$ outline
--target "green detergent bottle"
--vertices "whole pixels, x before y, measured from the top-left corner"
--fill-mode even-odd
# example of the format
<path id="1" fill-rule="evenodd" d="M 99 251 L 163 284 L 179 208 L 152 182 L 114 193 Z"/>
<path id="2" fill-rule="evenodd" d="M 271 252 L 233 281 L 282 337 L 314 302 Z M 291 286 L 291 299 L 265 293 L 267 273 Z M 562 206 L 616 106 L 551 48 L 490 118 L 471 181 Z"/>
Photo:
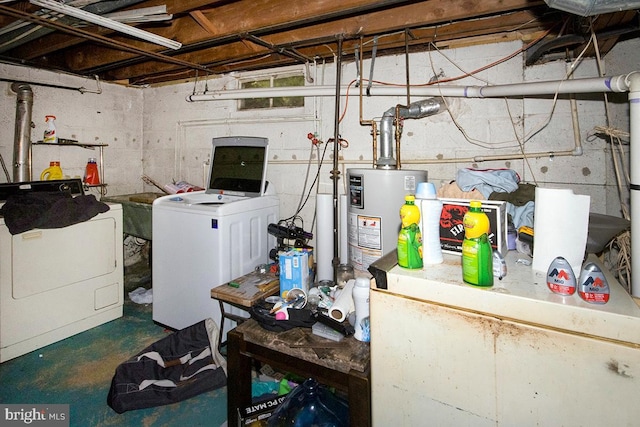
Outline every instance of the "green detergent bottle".
<path id="1" fill-rule="evenodd" d="M 400 210 L 400 215 L 402 227 L 399 233 L 397 247 L 398 265 L 405 268 L 414 269 L 420 269 L 423 267 L 422 250 L 422 239 L 419 226 L 420 216 L 420 210 L 415 204 L 415 196 L 408 194 L 405 198 L 405 203 Z"/>
<path id="2" fill-rule="evenodd" d="M 490 225 L 488 217 L 481 209 L 481 202 L 473 199 L 470 203 L 470 210 L 464 215 L 463 222 L 465 233 L 465 237 L 462 244 L 462 270 L 464 282 L 476 286 L 489 287 L 493 286 L 493 269 L 492 248 L 488 236 L 490 229 Z"/>

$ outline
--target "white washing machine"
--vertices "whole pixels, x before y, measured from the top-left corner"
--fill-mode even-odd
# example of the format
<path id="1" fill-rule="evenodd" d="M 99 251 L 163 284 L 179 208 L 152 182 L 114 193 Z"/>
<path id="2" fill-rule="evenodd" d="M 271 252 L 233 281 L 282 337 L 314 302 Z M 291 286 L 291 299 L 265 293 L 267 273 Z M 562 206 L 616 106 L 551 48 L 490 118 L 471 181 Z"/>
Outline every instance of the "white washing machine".
<path id="1" fill-rule="evenodd" d="M 277 223 L 279 214 L 279 200 L 266 181 L 266 173 L 268 141 L 264 138 L 248 137 L 214 138 L 208 187 L 203 191 L 164 196 L 155 200 L 152 206 L 152 232 L 153 238 L 152 261 L 153 321 L 177 330 L 185 328 L 209 317 L 219 323 L 221 318 L 218 301 L 211 298 L 211 289 L 253 271 L 257 265 L 269 263 L 269 251 L 276 246 L 275 237 L 269 235 L 267 230 L 270 223 Z M 224 330 L 228 330 L 234 325 L 225 323 Z"/>

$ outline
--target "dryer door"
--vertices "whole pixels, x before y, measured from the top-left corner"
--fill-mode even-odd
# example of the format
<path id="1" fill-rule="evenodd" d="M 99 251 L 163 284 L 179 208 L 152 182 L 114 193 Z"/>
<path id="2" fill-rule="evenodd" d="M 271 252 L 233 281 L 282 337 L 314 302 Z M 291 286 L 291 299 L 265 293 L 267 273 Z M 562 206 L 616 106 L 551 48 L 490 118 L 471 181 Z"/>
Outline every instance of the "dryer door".
<path id="1" fill-rule="evenodd" d="M 20 299 L 111 273 L 116 269 L 115 218 L 103 218 L 85 222 L 58 229 L 36 229 L 12 236 L 12 269 L 13 273 L 12 298 Z"/>

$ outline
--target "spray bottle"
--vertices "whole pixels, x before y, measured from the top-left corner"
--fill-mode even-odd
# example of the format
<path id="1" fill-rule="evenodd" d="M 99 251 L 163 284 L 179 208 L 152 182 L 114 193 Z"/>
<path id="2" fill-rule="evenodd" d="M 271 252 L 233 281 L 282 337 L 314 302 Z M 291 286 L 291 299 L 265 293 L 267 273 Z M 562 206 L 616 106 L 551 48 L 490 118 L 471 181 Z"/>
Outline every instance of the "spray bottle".
<path id="1" fill-rule="evenodd" d="M 415 198 L 412 194 L 405 196 L 405 203 L 400 210 L 400 215 L 402 226 L 398 238 L 397 250 L 398 260 L 398 265 L 405 268 L 414 269 L 420 269 L 423 267 L 422 254 L 422 239 L 419 226 L 420 216 L 420 212 L 418 208 L 415 204 Z"/>
<path id="2" fill-rule="evenodd" d="M 490 229 L 489 217 L 481 210 L 481 202 L 473 199 L 470 203 L 470 209 L 465 214 L 463 218 L 463 223 L 465 231 L 465 236 L 462 245 L 462 265 L 463 279 L 466 283 L 477 286 L 488 287 L 493 286 L 493 252 L 488 236 Z"/>
<path id="3" fill-rule="evenodd" d="M 56 130 L 55 121 L 56 117 L 52 115 L 45 116 L 46 128 L 44 132 L 43 141 L 45 143 L 57 143 L 58 139 Z"/>

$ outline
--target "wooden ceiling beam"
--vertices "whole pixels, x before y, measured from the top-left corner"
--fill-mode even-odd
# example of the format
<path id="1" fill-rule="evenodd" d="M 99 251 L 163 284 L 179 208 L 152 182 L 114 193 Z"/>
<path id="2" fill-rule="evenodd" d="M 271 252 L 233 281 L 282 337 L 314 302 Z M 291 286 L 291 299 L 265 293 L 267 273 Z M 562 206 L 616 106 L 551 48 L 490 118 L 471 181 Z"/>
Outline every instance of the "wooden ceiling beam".
<path id="1" fill-rule="evenodd" d="M 165 37 L 177 39 L 183 43 L 188 52 L 189 45 L 206 42 L 216 43 L 216 39 L 221 43 L 237 40 L 237 33 L 246 32 L 261 36 L 284 29 L 300 28 L 303 34 L 305 28 L 315 27 L 311 22 L 327 22 L 334 17 L 349 16 L 339 21 L 354 23 L 348 28 L 349 32 L 357 32 L 369 26 L 385 28 L 385 22 L 376 22 L 381 19 L 393 21 L 395 29 L 437 21 L 446 22 L 471 16 L 484 15 L 531 6 L 532 1 L 522 0 L 504 0 L 500 2 L 470 2 L 466 0 L 439 0 L 404 2 L 395 1 L 345 0 L 338 2 L 334 0 L 321 0 L 303 3 L 286 0 L 244 0 L 223 5 L 203 14 L 214 24 L 219 36 L 214 37 L 199 26 L 193 24 L 192 18 L 188 16 L 180 17 L 174 20 L 170 28 L 163 28 L 153 32 Z M 77 55 L 72 48 L 66 56 L 69 68 L 76 70 L 90 70 L 105 64 L 124 60 L 135 56 L 96 46 L 91 55 Z M 378 10 L 386 3 L 403 5 L 382 10 L 353 16 L 349 14 L 366 9 Z M 188 53 L 182 54 L 178 51 L 174 55 L 189 55 Z M 243 16 L 243 20 L 238 20 L 238 16 Z"/>
<path id="2" fill-rule="evenodd" d="M 497 31 L 512 31 L 516 29 L 539 31 L 540 25 L 532 19 L 536 15 L 534 11 L 522 11 L 476 20 L 472 22 L 464 21 L 436 26 L 412 29 L 415 38 L 409 42 L 411 47 L 423 46 L 436 39 L 442 42 L 458 39 L 462 37 L 492 34 Z M 297 34 L 302 30 L 293 30 L 264 37 L 265 41 L 277 46 L 296 49 L 306 57 L 332 60 L 334 52 L 328 45 L 336 41 L 335 34 L 347 29 L 338 22 L 320 24 L 305 30 L 305 34 Z M 186 56 L 191 61 L 206 65 L 215 72 L 227 72 L 234 58 L 246 68 L 264 68 L 266 63 L 270 64 L 275 61 L 271 51 L 265 48 L 255 52 L 238 42 L 197 52 Z M 383 49 L 398 49 L 404 47 L 404 33 L 391 33 L 379 38 L 379 52 Z M 116 70 L 109 75 L 113 78 L 129 75 L 133 78 L 144 76 L 151 71 L 147 63 Z M 356 38 L 343 42 L 343 52 L 352 53 L 360 41 Z M 155 64 L 153 74 L 175 71 L 176 67 L 166 64 Z M 280 58 L 282 63 L 296 63 L 286 58 Z M 363 31 L 362 37 L 371 38 L 375 33 L 367 34 Z M 318 38 L 309 41 L 310 32 Z M 371 49 L 369 44 L 365 48 L 365 55 Z M 260 59 L 269 55 L 269 59 Z M 383 21 L 392 24 L 387 19 Z"/>

